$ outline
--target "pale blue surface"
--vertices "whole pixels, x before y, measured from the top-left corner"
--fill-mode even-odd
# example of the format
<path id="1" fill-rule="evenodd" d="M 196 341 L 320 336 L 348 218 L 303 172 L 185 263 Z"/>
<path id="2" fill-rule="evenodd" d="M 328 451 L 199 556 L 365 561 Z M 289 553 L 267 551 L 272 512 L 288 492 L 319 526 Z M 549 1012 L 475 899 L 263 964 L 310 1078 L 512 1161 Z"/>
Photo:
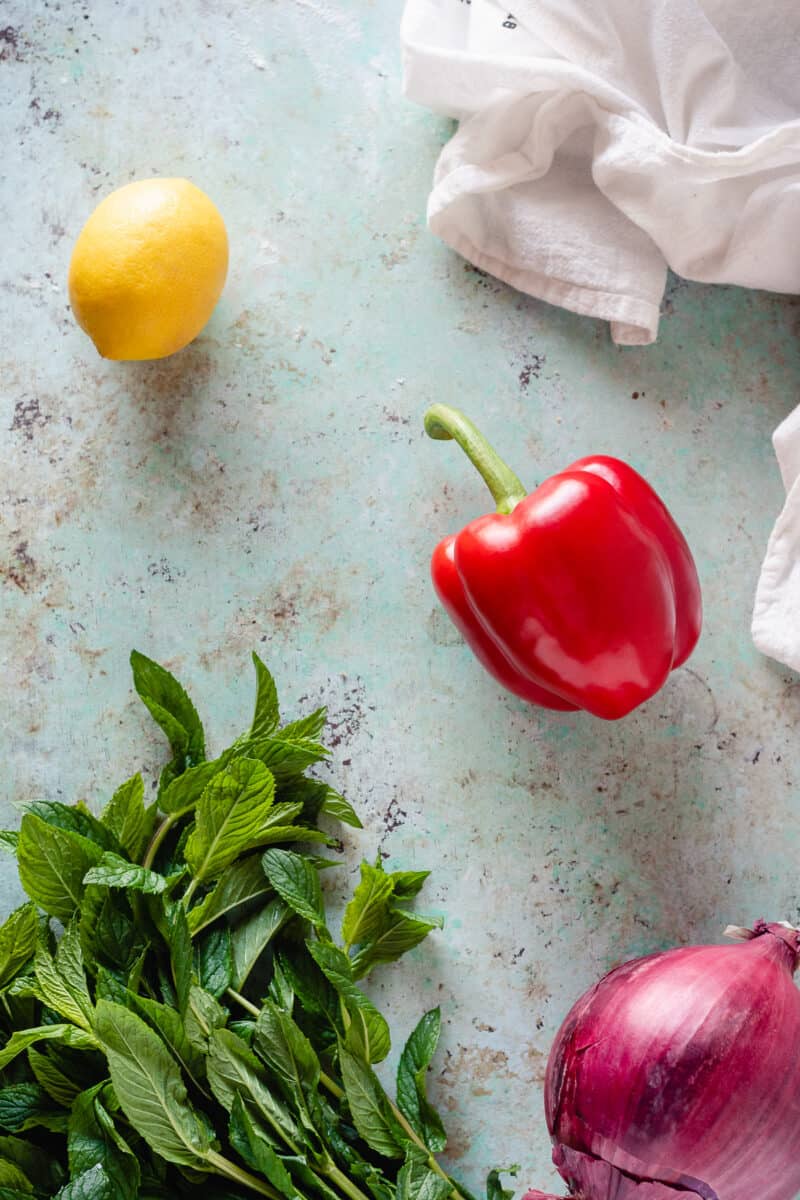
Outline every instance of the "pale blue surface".
<path id="1" fill-rule="evenodd" d="M 376 989 L 404 1033 L 426 1005 L 442 1003 L 446 1028 L 434 1088 L 449 1118 L 453 1165 L 476 1188 L 489 1165 L 518 1160 L 523 1184 L 554 1185 L 540 1101 L 546 1051 L 571 1000 L 614 961 L 675 942 L 717 938 L 727 922 L 800 917 L 796 794 L 798 679 L 757 655 L 747 634 L 754 583 L 782 490 L 768 435 L 799 398 L 798 300 L 673 283 L 656 347 L 620 352 L 602 327 L 527 299 L 473 271 L 424 231 L 424 207 L 434 159 L 450 127 L 400 98 L 395 6 L 342 0 L 263 0 L 247 4 L 5 3 L 1 52 L 4 365 L 2 395 L 3 750 L 5 806 L 38 795 L 99 800 L 138 766 L 154 774 L 162 752 L 131 692 L 126 660 L 133 645 L 173 665 L 206 715 L 214 746 L 240 727 L 251 702 L 249 651 L 256 647 L 275 669 L 288 710 L 327 699 L 336 729 L 335 778 L 365 815 L 365 833 L 347 838 L 351 864 L 380 845 L 397 865 L 434 868 L 428 904 L 447 916 L 447 928 Z M 487 495 L 455 447 L 425 440 L 420 417 L 433 399 L 463 405 L 529 484 L 592 450 L 627 457 L 662 492 L 695 549 L 705 594 L 706 632 L 692 660 L 647 707 L 619 725 L 537 712 L 502 694 L 476 666 L 436 607 L 427 576 L 428 555 L 438 538 L 489 507 Z M 188 175 L 217 201 L 230 230 L 233 270 L 208 331 L 186 352 L 161 364 L 104 363 L 69 317 L 64 283 L 72 243 L 91 207 L 114 186 L 153 174 Z M 8 904 L 16 894 L 10 869 L 2 886 Z"/>

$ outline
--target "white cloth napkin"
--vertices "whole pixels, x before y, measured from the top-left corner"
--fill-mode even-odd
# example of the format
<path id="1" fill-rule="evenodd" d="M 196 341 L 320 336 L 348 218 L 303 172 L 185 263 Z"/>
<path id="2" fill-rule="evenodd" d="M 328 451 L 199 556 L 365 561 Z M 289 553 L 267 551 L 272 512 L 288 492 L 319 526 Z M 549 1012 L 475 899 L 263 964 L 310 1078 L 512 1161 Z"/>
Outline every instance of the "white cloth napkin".
<path id="1" fill-rule="evenodd" d="M 474 263 L 532 295 L 611 322 L 613 339 L 622 344 L 645 344 L 655 339 L 667 265 L 686 278 L 792 292 L 800 290 L 800 7 L 797 0 L 513 0 L 513 14 L 498 0 L 408 0 L 402 26 L 406 92 L 413 100 L 460 119 L 460 129 L 441 154 L 427 211 L 432 230 Z"/>
<path id="2" fill-rule="evenodd" d="M 685 278 L 800 293 L 800 0 L 511 0 L 513 11 L 498 0 L 407 0 L 402 25 L 405 92 L 411 99 L 459 120 L 459 129 L 440 155 L 428 206 L 430 229 L 474 264 L 533 296 L 610 322 L 612 338 L 619 344 L 644 345 L 656 339 L 667 265 Z M 794 414 L 774 435 L 788 496 L 773 533 L 758 588 L 753 624 L 755 641 L 761 650 L 800 670 L 800 416 Z"/>
<path id="3" fill-rule="evenodd" d="M 782 422 L 773 435 L 773 443 L 777 455 L 786 494 L 786 501 L 771 534 L 757 587 L 752 624 L 752 634 L 758 650 L 800 672 L 800 406 Z"/>

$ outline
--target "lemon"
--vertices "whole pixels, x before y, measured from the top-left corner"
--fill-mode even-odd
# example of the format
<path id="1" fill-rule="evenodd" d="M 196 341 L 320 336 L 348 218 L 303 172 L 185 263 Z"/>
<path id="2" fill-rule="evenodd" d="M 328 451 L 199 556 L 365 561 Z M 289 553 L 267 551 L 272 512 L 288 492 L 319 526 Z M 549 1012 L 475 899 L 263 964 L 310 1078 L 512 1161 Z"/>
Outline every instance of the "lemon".
<path id="1" fill-rule="evenodd" d="M 109 194 L 90 215 L 75 244 L 69 270 L 69 296 L 74 315 L 101 355 L 112 360 L 159 359 L 180 350 L 197 336 L 210 317 L 224 285 L 228 262 L 228 240 L 222 216 L 207 195 L 188 180 L 179 178 L 154 178 L 129 184 Z"/>

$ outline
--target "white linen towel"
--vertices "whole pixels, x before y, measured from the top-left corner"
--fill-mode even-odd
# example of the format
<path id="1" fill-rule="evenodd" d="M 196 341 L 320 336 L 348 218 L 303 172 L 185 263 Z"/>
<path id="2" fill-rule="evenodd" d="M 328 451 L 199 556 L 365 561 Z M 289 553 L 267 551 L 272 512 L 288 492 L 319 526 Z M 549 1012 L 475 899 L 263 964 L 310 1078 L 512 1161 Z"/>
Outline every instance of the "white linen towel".
<path id="1" fill-rule="evenodd" d="M 617 344 L 644 345 L 656 339 L 667 265 L 685 278 L 800 293 L 800 0 L 544 0 L 481 0 L 407 0 L 402 23 L 404 86 L 408 97 L 461 122 L 437 163 L 427 214 L 431 230 L 474 264 L 533 296 L 609 322 Z M 761 650 L 800 670 L 800 428 L 795 414 L 774 435 L 788 496 L 768 549 L 756 600 L 752 632 Z"/>
<path id="2" fill-rule="evenodd" d="M 786 501 L 771 534 L 757 587 L 752 623 L 752 633 L 756 646 L 765 654 L 800 672 L 800 406 L 778 426 L 773 435 L 773 444 L 777 455 L 786 494 Z"/>

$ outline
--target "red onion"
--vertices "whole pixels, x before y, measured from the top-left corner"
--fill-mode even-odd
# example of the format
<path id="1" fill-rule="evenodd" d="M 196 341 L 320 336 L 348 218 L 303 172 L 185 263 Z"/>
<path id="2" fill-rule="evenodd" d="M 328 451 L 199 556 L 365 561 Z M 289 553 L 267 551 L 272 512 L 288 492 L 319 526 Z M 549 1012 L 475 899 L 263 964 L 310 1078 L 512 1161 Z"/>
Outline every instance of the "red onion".
<path id="1" fill-rule="evenodd" d="M 550 1054 L 545 1083 L 546 1118 L 553 1143 L 553 1160 L 573 1196 L 586 1200 L 674 1200 L 696 1196 L 709 1200 L 792 1200 L 800 1190 L 800 994 L 792 979 L 800 957 L 800 933 L 790 926 L 759 922 L 753 930 L 728 931 L 747 940 L 735 945 L 680 948 L 630 961 L 609 973 L 573 1006 L 558 1034 Z M 524 1200 L 556 1200 L 539 1192 L 529 1192 Z"/>

